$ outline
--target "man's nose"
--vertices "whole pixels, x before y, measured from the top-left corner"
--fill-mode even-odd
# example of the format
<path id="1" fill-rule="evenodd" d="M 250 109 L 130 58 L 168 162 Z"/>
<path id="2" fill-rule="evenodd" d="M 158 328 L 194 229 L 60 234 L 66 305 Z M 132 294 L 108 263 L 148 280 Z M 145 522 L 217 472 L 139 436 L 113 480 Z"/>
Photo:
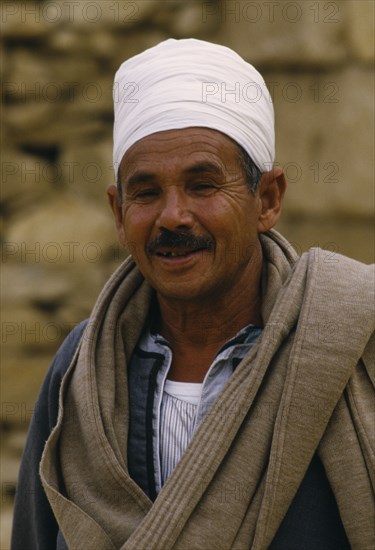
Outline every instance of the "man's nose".
<path id="1" fill-rule="evenodd" d="M 161 202 L 160 211 L 156 222 L 158 227 L 167 229 L 172 231 L 178 229 L 190 229 L 193 225 L 194 222 L 193 215 L 189 207 L 189 199 L 184 191 L 173 186 L 171 186 L 164 194 Z"/>

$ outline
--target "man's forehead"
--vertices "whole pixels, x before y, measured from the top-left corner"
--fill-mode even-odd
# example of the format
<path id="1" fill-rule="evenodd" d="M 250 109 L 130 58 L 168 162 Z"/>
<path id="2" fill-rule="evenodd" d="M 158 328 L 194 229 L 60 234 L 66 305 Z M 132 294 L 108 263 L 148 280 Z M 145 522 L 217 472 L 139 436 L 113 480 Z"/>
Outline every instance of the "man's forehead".
<path id="1" fill-rule="evenodd" d="M 215 163 L 220 165 L 235 158 L 237 159 L 239 147 L 231 138 L 220 132 L 212 129 L 195 127 L 190 128 L 158 132 L 145 137 L 134 144 L 125 154 L 121 162 L 121 170 L 126 169 L 127 173 L 130 169 L 134 169 L 140 164 L 150 166 L 173 159 L 177 160 L 181 166 L 187 167 L 208 162 Z"/>

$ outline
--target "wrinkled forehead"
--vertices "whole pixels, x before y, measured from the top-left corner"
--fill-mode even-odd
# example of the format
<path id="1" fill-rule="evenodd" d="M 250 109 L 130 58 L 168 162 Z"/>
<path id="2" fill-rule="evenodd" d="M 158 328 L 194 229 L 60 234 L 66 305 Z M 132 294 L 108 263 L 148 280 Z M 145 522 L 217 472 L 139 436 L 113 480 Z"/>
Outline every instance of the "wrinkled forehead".
<path id="1" fill-rule="evenodd" d="M 136 159 L 142 156 L 149 157 L 150 153 L 176 155 L 183 158 L 186 152 L 200 152 L 204 155 L 216 154 L 220 155 L 227 152 L 233 156 L 238 154 L 240 150 L 239 146 L 233 139 L 221 132 L 210 128 L 200 127 L 190 127 L 192 128 L 174 129 L 155 132 L 142 138 L 133 144 L 125 153 L 121 160 L 120 165 L 122 165 L 128 161 Z"/>
<path id="2" fill-rule="evenodd" d="M 186 129 L 168 130 L 154 133 L 141 139 L 131 146 L 122 159 L 119 172 L 120 177 L 124 182 L 135 173 L 141 171 L 148 174 L 155 173 L 164 169 L 173 167 L 180 172 L 208 171 L 220 173 L 228 173 L 238 169 L 240 148 L 233 140 L 221 132 L 205 128 L 195 127 Z"/>

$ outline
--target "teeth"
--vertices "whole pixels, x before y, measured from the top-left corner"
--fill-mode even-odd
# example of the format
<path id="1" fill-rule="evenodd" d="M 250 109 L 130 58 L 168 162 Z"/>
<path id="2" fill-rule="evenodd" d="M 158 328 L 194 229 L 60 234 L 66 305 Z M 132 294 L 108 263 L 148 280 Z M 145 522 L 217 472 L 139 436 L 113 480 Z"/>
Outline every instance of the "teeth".
<path id="1" fill-rule="evenodd" d="M 179 257 L 187 255 L 185 254 L 187 253 L 183 253 L 169 252 L 171 253 L 167 252 L 169 253 L 162 253 L 162 256 L 167 257 Z"/>
<path id="2" fill-rule="evenodd" d="M 181 253 L 175 252 L 168 252 L 162 253 L 161 251 L 160 255 L 164 257 L 180 257 L 185 256 L 190 252 L 179 252 Z"/>

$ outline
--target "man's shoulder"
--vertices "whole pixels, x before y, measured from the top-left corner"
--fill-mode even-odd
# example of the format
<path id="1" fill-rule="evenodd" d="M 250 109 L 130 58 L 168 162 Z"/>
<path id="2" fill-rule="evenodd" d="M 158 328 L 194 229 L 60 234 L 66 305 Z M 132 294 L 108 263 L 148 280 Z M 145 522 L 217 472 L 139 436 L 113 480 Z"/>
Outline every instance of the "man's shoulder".
<path id="1" fill-rule="evenodd" d="M 52 375 L 62 378 L 67 370 L 73 358 L 75 352 L 81 340 L 85 329 L 88 324 L 89 320 L 87 319 L 75 326 L 73 330 L 70 332 L 61 345 L 56 354 L 50 369 Z"/>
<path id="2" fill-rule="evenodd" d="M 341 334 L 340 342 L 344 345 L 345 337 L 351 342 L 358 341 L 358 349 L 363 351 L 374 331 L 375 273 L 375 265 L 368 265 L 342 255 L 321 249 L 311 249 L 306 253 L 308 266 L 305 287 L 305 302 L 307 306 L 310 320 L 315 319 L 317 323 L 324 319 L 325 326 L 331 326 L 337 335 Z M 299 261 L 303 261 L 303 255 Z"/>
<path id="3" fill-rule="evenodd" d="M 77 325 L 69 334 L 61 345 L 54 358 L 44 380 L 34 411 L 33 423 L 39 425 L 39 430 L 43 423 L 48 434 L 56 424 L 58 411 L 60 389 L 62 380 L 70 365 L 89 320 L 85 320 Z"/>
<path id="4" fill-rule="evenodd" d="M 312 248 L 298 259 L 296 263 L 302 260 L 306 253 L 309 257 L 310 267 L 314 264 L 321 277 L 338 288 L 355 286 L 357 292 L 361 290 L 370 292 L 374 291 L 375 264 L 366 264 L 354 259 L 332 251 L 319 248 Z"/>
<path id="5" fill-rule="evenodd" d="M 46 375 L 39 398 L 40 400 L 47 396 L 49 401 L 53 394 L 57 397 L 62 380 L 69 367 L 88 323 L 88 319 L 86 319 L 74 327 L 74 328 L 65 339 L 58 350 Z"/>
<path id="6" fill-rule="evenodd" d="M 366 264 L 360 261 L 331 250 L 320 248 L 311 248 L 310 251 L 318 256 L 321 255 L 321 260 L 325 263 L 335 264 L 339 266 L 344 269 L 349 269 L 355 271 L 369 270 L 373 270 L 375 266 L 374 264 Z"/>

